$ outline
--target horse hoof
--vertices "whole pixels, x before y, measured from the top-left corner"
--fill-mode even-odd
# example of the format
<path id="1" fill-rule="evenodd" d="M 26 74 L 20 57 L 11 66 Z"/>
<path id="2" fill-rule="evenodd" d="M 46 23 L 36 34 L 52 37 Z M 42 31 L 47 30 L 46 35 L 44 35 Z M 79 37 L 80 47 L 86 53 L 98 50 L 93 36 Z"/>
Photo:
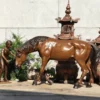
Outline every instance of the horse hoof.
<path id="1" fill-rule="evenodd" d="M 9 80 L 5 79 L 4 78 L 4 82 L 9 82 Z"/>
<path id="2" fill-rule="evenodd" d="M 37 85 L 37 82 L 33 81 L 32 85 Z"/>
<path id="3" fill-rule="evenodd" d="M 73 85 L 75 86 L 72 88 L 77 89 L 83 86 L 77 83 Z"/>
<path id="4" fill-rule="evenodd" d="M 93 86 L 90 84 L 86 84 L 86 85 L 87 88 L 91 88 Z"/>
<path id="5" fill-rule="evenodd" d="M 49 85 L 52 85 L 53 83 L 50 79 L 48 82 Z"/>

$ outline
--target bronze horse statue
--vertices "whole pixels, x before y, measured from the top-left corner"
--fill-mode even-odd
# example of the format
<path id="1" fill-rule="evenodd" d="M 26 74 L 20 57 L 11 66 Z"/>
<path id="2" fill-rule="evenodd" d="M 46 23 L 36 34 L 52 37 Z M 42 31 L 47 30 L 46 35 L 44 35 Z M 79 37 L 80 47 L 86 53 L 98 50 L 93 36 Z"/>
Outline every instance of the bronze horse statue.
<path id="1" fill-rule="evenodd" d="M 36 37 L 35 37 L 31 39 L 26 42 L 17 50 L 16 55 L 16 59 L 15 63 L 17 68 L 20 68 L 22 63 L 26 60 L 27 55 L 32 52 L 38 51 L 40 56 L 42 59 L 42 63 L 40 71 L 40 78 L 39 78 L 41 81 L 41 76 L 42 76 L 45 69 L 45 67 L 48 62 L 48 61 L 52 59 L 52 60 L 65 61 L 71 58 L 74 58 L 80 66 L 82 71 L 82 74 L 79 80 L 75 83 L 74 88 L 77 88 L 82 86 L 82 81 L 84 77 L 85 77 L 88 72 L 90 73 L 90 79 L 88 83 L 88 87 L 89 85 L 91 88 L 91 84 L 93 81 L 93 77 L 90 65 L 91 65 L 91 62 L 89 56 L 91 52 L 91 45 L 88 43 L 84 41 L 80 40 L 60 40 L 44 36 L 38 36 Z"/>

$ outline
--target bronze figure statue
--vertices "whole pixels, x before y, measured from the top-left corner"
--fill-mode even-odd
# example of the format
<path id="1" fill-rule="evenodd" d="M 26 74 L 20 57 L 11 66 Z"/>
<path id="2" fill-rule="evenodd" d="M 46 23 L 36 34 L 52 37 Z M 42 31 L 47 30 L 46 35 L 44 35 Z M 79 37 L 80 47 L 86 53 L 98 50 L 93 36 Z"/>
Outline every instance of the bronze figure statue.
<path id="1" fill-rule="evenodd" d="M 1 50 L 0 61 L 0 80 L 1 82 L 1 77 L 4 71 L 4 81 L 8 81 L 7 76 L 8 67 L 9 59 L 8 61 L 9 54 L 13 55 L 14 57 L 14 55 L 10 50 L 10 49 L 12 45 L 12 41 L 8 40 L 7 42 L 6 40 L 6 46 Z"/>
<path id="2" fill-rule="evenodd" d="M 88 84 L 91 88 L 91 84 L 93 81 L 93 76 L 91 70 L 91 66 L 90 68 L 91 63 L 89 58 L 91 51 L 91 45 L 88 43 L 84 41 L 80 40 L 60 40 L 44 36 L 38 36 L 36 37 L 35 37 L 26 42 L 18 49 L 16 53 L 16 57 L 15 64 L 17 68 L 20 68 L 22 63 L 26 60 L 27 55 L 32 52 L 37 51 L 39 52 L 40 56 L 42 59 L 42 63 L 40 71 L 40 79 L 41 81 L 41 77 L 44 71 L 46 65 L 50 59 L 55 60 L 61 61 L 65 61 L 71 58 L 74 58 L 80 66 L 82 70 L 82 74 L 79 80 L 75 84 L 75 88 L 77 88 L 81 86 L 82 86 L 82 81 L 85 75 L 89 72 L 90 74 L 90 79 Z"/>

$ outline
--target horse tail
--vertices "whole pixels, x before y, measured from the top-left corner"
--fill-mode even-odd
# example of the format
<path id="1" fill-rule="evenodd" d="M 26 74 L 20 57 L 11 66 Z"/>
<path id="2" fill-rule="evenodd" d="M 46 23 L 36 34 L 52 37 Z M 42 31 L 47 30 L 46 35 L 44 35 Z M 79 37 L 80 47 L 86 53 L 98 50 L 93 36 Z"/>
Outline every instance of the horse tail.
<path id="1" fill-rule="evenodd" d="M 91 50 L 89 58 L 90 58 L 91 64 L 91 68 L 93 75 L 94 78 L 96 78 L 96 61 L 98 48 L 97 47 L 95 44 L 91 44 L 92 49 Z"/>

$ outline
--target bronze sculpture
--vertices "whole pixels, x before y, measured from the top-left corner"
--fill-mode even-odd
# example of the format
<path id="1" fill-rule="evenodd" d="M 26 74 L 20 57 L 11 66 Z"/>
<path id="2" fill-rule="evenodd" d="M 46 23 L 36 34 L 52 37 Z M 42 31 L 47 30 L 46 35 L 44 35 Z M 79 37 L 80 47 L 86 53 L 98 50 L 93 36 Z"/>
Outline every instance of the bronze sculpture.
<path id="1" fill-rule="evenodd" d="M 8 67 L 9 59 L 8 61 L 9 54 L 13 55 L 14 56 L 12 52 L 11 53 L 10 49 L 12 45 L 12 41 L 8 40 L 7 42 L 6 40 L 6 46 L 1 50 L 0 61 L 0 80 L 1 82 L 1 78 L 3 71 L 4 73 L 4 81 L 7 82 L 8 81 L 7 76 Z"/>
<path id="2" fill-rule="evenodd" d="M 75 88 L 77 88 L 81 86 L 82 86 L 82 81 L 85 75 L 89 72 L 90 74 L 90 79 L 88 85 L 89 86 L 91 87 L 91 83 L 93 82 L 93 78 L 90 65 L 91 65 L 89 57 L 91 52 L 91 45 L 88 43 L 84 41 L 73 39 L 75 40 L 60 40 L 44 36 L 39 36 L 35 37 L 26 42 L 17 50 L 16 55 L 16 59 L 15 63 L 17 68 L 20 68 L 22 63 L 25 61 L 28 54 L 35 51 L 38 51 L 42 59 L 42 63 L 40 71 L 40 81 L 44 70 L 47 63 L 50 59 L 54 60 L 58 60 L 63 61 L 67 60 L 71 58 L 74 58 L 79 64 L 82 70 L 82 74 L 80 78 L 76 84 L 75 83 Z"/>
<path id="3" fill-rule="evenodd" d="M 68 1 L 68 3 L 65 11 L 65 15 L 62 19 L 59 17 L 56 19 L 59 24 L 60 22 L 61 26 L 61 34 L 55 35 L 56 39 L 61 39 L 59 40 L 65 39 L 63 40 L 71 39 L 69 40 L 75 39 L 79 39 L 75 37 L 74 34 L 74 29 L 75 31 L 74 26 L 74 24 L 78 22 L 79 18 L 74 19 L 70 16 L 71 12 L 69 0 Z M 65 81 L 63 82 L 66 83 L 70 80 L 68 79 L 70 79 L 75 82 L 75 81 L 77 77 L 78 72 L 78 68 L 74 60 L 75 59 L 69 59 L 71 60 L 63 61 L 58 61 L 58 63 L 56 67 L 56 81 L 59 82 L 61 80 Z M 74 77 L 72 78 L 69 77 Z"/>

